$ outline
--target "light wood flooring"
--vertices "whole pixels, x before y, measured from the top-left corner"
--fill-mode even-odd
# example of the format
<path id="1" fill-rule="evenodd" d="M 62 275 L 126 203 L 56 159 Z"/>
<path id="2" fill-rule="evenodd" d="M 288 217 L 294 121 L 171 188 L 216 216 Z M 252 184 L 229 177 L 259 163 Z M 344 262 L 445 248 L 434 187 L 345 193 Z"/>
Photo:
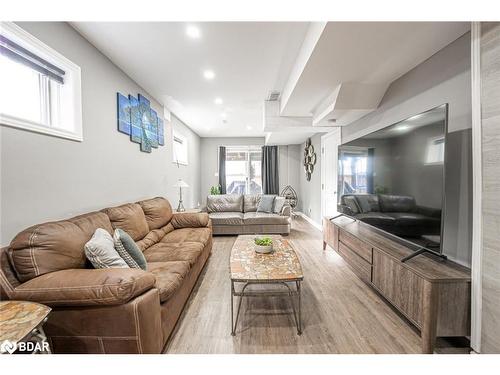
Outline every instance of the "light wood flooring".
<path id="1" fill-rule="evenodd" d="M 289 299 L 282 297 L 246 298 L 242 305 L 236 336 L 231 335 L 229 260 L 230 250 L 237 236 L 215 236 L 212 254 L 190 298 L 166 348 L 166 353 L 377 353 L 420 353 L 420 335 L 405 320 L 352 272 L 342 258 L 329 247 L 325 253 L 322 249 L 322 237 L 320 232 L 303 219 L 298 218 L 293 221 L 293 229 L 289 236 L 301 260 L 304 274 L 303 291 L 303 335 L 297 336 Z M 452 348 L 446 352 L 465 352 Z"/>

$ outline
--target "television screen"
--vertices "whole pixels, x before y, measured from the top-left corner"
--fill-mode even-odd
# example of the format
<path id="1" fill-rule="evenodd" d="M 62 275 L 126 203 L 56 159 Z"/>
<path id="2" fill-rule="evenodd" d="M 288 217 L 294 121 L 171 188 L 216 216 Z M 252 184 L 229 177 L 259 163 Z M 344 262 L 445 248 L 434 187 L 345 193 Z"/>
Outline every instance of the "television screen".
<path id="1" fill-rule="evenodd" d="M 338 190 L 339 204 L 339 211 L 379 229 L 411 242 L 418 248 L 423 247 L 441 253 L 442 223 L 444 200 L 444 169 L 447 121 L 447 105 L 445 104 L 339 146 Z"/>

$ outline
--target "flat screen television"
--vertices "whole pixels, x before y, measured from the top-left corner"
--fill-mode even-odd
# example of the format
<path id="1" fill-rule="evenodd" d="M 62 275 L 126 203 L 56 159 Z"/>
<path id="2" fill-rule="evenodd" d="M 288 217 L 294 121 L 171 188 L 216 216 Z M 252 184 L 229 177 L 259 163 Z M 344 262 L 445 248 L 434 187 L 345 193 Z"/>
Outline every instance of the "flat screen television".
<path id="1" fill-rule="evenodd" d="M 445 169 L 448 104 L 437 107 L 343 144 L 339 146 L 338 187 L 338 210 L 342 213 L 381 230 L 415 250 L 427 250 L 441 254 L 443 233 Z"/>

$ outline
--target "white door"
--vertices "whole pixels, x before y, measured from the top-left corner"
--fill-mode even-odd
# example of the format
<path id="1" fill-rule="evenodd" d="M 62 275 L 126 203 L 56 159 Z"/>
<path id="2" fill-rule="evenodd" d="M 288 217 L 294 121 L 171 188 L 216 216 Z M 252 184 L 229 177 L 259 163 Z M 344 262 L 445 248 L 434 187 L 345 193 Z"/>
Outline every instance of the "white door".
<path id="1" fill-rule="evenodd" d="M 334 216 L 337 212 L 337 187 L 338 147 L 341 143 L 341 131 L 339 127 L 337 129 L 321 137 L 321 188 L 322 210 L 322 216 Z"/>

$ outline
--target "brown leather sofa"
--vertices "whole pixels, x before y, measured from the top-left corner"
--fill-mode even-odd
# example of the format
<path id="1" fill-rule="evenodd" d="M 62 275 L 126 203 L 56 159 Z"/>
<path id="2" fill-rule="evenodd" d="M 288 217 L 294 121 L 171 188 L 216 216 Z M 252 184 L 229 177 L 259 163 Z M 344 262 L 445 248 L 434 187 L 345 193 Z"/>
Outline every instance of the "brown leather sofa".
<path id="1" fill-rule="evenodd" d="M 51 306 L 53 310 L 44 326 L 54 353 L 161 353 L 203 268 L 212 248 L 212 232 L 211 223 L 206 213 L 191 213 L 173 214 L 170 203 L 165 199 L 159 197 L 139 202 L 128 204 L 82 215 L 66 220 L 35 225 L 19 233 L 6 248 L 0 249 L 0 299 L 25 300 L 38 302 Z M 148 263 L 146 271 L 138 269 L 93 269 L 85 257 L 84 246 L 97 228 L 103 228 L 112 234 L 114 228 L 122 228 L 132 237 L 143 252 Z"/>

